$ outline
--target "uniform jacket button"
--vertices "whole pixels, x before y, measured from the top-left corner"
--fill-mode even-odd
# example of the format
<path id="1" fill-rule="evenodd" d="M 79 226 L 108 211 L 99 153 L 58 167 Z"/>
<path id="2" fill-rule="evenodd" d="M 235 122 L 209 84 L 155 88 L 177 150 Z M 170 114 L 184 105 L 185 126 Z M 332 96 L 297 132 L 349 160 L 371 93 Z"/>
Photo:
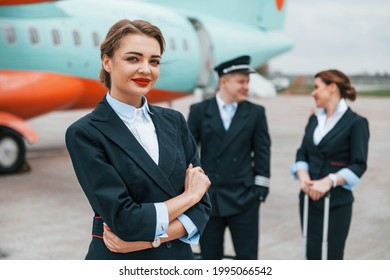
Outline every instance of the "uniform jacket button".
<path id="1" fill-rule="evenodd" d="M 166 247 L 166 248 L 170 249 L 172 247 L 172 243 L 168 241 L 168 243 L 167 241 L 165 245 Z"/>

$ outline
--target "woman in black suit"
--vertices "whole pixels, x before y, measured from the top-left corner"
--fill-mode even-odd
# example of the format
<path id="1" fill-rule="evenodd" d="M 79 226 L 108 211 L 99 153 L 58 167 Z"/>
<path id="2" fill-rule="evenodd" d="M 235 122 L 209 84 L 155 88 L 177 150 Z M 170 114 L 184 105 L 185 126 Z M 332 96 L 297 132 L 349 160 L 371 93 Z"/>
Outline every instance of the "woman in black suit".
<path id="1" fill-rule="evenodd" d="M 183 116 L 178 112 L 170 109 L 149 105 L 145 96 L 151 90 L 159 75 L 161 56 L 164 50 L 164 38 L 159 29 L 147 22 L 139 20 L 134 21 L 122 20 L 112 26 L 101 46 L 102 68 L 100 78 L 108 89 L 108 93 L 92 112 L 71 125 L 66 132 L 66 144 L 79 182 L 94 212 L 92 239 L 85 259 L 194 259 L 190 244 L 197 242 L 208 220 L 211 209 L 207 191 L 211 183 L 201 168 L 196 144 L 193 139 Z"/>
<path id="2" fill-rule="evenodd" d="M 321 248 L 324 210 L 324 196 L 330 192 L 330 204 L 327 259 L 343 259 L 344 249 L 352 217 L 353 189 L 359 182 L 367 167 L 368 144 L 369 138 L 369 128 L 367 119 L 353 112 L 346 104 L 346 99 L 356 100 L 356 92 L 349 79 L 345 74 L 337 70 L 328 70 L 320 72 L 315 75 L 314 88 L 312 95 L 319 110 L 309 118 L 302 143 L 296 154 L 296 162 L 291 167 L 291 171 L 299 179 L 301 187 L 300 198 L 300 208 L 301 224 L 303 219 L 303 203 L 305 194 L 309 195 L 309 215 L 306 259 L 321 259 Z"/>

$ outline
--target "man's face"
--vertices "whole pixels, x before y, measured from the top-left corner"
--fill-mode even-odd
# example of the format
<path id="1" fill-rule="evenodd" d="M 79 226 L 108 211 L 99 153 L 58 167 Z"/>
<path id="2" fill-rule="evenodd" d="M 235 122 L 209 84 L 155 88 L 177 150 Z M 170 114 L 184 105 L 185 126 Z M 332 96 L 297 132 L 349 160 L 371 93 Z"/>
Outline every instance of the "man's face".
<path id="1" fill-rule="evenodd" d="M 244 101 L 248 97 L 249 83 L 250 78 L 248 73 L 233 73 L 232 74 L 228 74 L 221 77 L 220 84 L 220 92 L 223 98 L 226 103 L 236 102 L 240 102 Z"/>

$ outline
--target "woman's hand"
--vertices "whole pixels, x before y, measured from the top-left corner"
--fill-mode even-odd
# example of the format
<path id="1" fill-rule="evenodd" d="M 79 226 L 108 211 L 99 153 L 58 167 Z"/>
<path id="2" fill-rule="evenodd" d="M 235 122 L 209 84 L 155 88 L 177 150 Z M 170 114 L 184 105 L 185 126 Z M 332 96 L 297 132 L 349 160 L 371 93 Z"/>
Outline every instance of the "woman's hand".
<path id="1" fill-rule="evenodd" d="M 301 184 L 301 189 L 304 193 L 309 194 L 311 186 L 312 186 L 312 181 L 310 180 L 304 180 L 306 181 L 302 181 Z"/>
<path id="2" fill-rule="evenodd" d="M 311 179 L 309 173 L 305 170 L 300 170 L 296 172 L 299 179 L 301 187 L 301 189 L 304 193 L 309 194 L 310 187 L 312 186 Z"/>
<path id="3" fill-rule="evenodd" d="M 138 241 L 130 242 L 124 241 L 114 234 L 106 224 L 104 224 L 103 240 L 106 246 L 111 252 L 120 253 L 128 253 L 147 249 L 152 248 L 151 242 L 143 241 Z M 170 223 L 167 232 L 168 237 L 161 238 L 161 243 L 163 243 L 177 239 L 187 234 L 182 224 L 179 220 L 176 219 Z"/>
<path id="4" fill-rule="evenodd" d="M 333 183 L 327 176 L 319 180 L 315 180 L 308 182 L 307 181 L 308 185 L 312 185 L 311 186 L 309 189 L 308 194 L 312 200 L 318 200 L 324 196 L 331 188 L 333 184 Z"/>
<path id="5" fill-rule="evenodd" d="M 185 185 L 185 189 L 184 192 L 191 196 L 194 200 L 194 204 L 200 201 L 205 194 L 208 190 L 211 184 L 211 183 L 207 175 L 206 175 L 201 167 L 195 167 L 194 168 L 192 164 L 190 164 L 186 171 Z"/>
<path id="6" fill-rule="evenodd" d="M 106 246 L 111 252 L 120 253 L 126 253 L 138 251 L 146 249 L 151 248 L 151 242 L 141 241 L 128 242 L 124 241 L 114 234 L 107 225 L 104 224 L 103 240 Z"/>
<path id="7" fill-rule="evenodd" d="M 211 183 L 207 176 L 201 167 L 195 167 L 191 164 L 187 167 L 184 185 L 184 192 L 177 196 L 165 201 L 168 211 L 168 215 L 170 223 L 179 216 L 199 202 L 203 197 L 210 187 Z"/>

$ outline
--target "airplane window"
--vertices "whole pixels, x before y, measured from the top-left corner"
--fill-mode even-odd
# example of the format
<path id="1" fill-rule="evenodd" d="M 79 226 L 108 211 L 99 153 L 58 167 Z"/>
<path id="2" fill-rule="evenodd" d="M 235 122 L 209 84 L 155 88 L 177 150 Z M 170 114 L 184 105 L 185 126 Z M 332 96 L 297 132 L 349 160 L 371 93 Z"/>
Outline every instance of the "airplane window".
<path id="1" fill-rule="evenodd" d="M 57 29 L 53 29 L 51 30 L 52 36 L 52 38 L 54 45 L 59 45 L 61 43 L 61 39 L 59 31 Z"/>
<path id="2" fill-rule="evenodd" d="M 14 44 L 16 41 L 16 34 L 15 30 L 12 26 L 6 25 L 3 28 L 4 35 L 5 39 L 8 44 Z"/>
<path id="3" fill-rule="evenodd" d="M 75 46 L 80 46 L 81 44 L 81 40 L 80 33 L 77 31 L 73 31 L 73 38 Z"/>
<path id="4" fill-rule="evenodd" d="M 93 43 L 95 47 L 99 47 L 100 45 L 100 37 L 98 33 L 97 32 L 93 32 L 92 35 L 93 39 Z"/>
<path id="5" fill-rule="evenodd" d="M 34 27 L 30 27 L 28 30 L 29 34 L 30 42 L 34 45 L 38 44 L 39 40 L 39 37 L 37 29 Z"/>
<path id="6" fill-rule="evenodd" d="M 176 48 L 175 42 L 173 38 L 170 38 L 170 40 L 171 50 L 175 50 Z"/>
<path id="7" fill-rule="evenodd" d="M 184 37 L 183 41 L 183 45 L 184 51 L 188 51 L 189 47 L 188 49 L 188 43 L 186 39 Z"/>

